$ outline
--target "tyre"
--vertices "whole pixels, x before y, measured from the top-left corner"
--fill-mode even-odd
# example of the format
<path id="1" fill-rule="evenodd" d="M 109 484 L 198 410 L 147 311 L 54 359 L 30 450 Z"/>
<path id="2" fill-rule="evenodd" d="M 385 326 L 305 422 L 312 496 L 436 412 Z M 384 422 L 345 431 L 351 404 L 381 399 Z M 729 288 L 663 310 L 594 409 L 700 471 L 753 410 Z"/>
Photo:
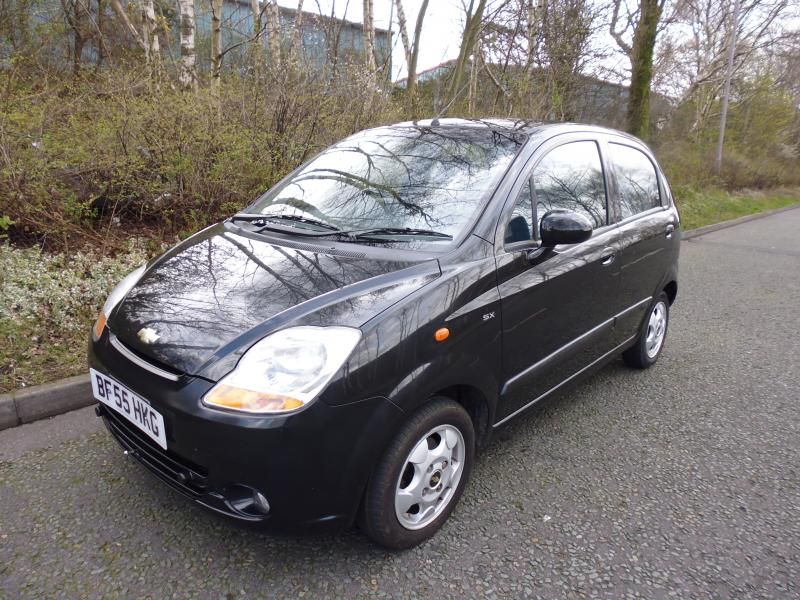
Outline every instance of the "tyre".
<path id="1" fill-rule="evenodd" d="M 634 345 L 623 353 L 623 358 L 629 366 L 640 369 L 647 369 L 656 362 L 663 348 L 667 332 L 669 319 L 669 301 L 666 293 L 662 291 L 656 298 L 645 318 L 638 339 Z"/>
<path id="2" fill-rule="evenodd" d="M 368 537 L 378 544 L 393 549 L 404 549 L 412 547 L 433 536 L 451 514 L 463 491 L 472 469 L 475 453 L 475 436 L 472 421 L 464 408 L 449 398 L 434 397 L 403 425 L 384 453 L 367 487 L 360 520 L 361 527 Z"/>

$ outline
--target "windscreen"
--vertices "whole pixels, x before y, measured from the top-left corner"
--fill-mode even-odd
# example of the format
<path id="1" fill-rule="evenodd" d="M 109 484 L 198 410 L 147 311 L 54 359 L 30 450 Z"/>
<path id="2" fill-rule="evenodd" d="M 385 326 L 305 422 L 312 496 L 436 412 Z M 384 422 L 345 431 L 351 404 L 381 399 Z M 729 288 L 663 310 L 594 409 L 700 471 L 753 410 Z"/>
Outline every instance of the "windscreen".
<path id="1" fill-rule="evenodd" d="M 361 132 L 327 149 L 291 177 L 266 193 L 247 209 L 247 214 L 290 215 L 320 221 L 342 230 L 370 230 L 378 228 L 425 230 L 457 237 L 481 202 L 494 187 L 526 139 L 522 134 L 478 124 L 458 127 L 427 127 L 408 125 L 385 127 Z"/>

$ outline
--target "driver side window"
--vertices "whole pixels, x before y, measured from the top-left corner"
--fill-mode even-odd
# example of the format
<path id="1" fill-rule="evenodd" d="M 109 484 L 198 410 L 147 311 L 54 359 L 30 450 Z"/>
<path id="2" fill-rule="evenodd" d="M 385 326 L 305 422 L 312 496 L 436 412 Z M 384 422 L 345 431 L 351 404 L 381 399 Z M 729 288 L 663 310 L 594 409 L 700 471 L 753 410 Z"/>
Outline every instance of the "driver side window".
<path id="1" fill-rule="evenodd" d="M 535 214 L 540 220 L 545 213 L 553 209 L 560 208 L 571 210 L 588 218 L 594 228 L 598 228 L 607 224 L 607 205 L 605 183 L 598 147 L 594 141 L 577 141 L 558 146 L 545 155 L 535 168 L 532 176 L 535 193 Z"/>
<path id="2" fill-rule="evenodd" d="M 546 212 L 559 208 L 571 210 L 587 217 L 595 229 L 607 225 L 607 202 L 604 176 L 597 143 L 586 140 L 566 143 L 553 149 L 541 159 L 520 191 L 505 232 L 505 244 L 540 239 L 540 221 Z"/>

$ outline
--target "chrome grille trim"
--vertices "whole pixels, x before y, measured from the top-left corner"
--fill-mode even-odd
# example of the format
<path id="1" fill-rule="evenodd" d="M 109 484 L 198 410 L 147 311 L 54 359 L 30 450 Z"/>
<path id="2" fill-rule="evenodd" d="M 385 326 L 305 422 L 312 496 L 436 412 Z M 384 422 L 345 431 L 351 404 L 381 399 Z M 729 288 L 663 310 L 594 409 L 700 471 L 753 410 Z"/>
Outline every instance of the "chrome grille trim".
<path id="1" fill-rule="evenodd" d="M 109 332 L 109 336 L 110 342 L 115 349 L 126 358 L 141 368 L 146 370 L 158 376 L 171 381 L 178 381 L 180 376 L 155 366 L 146 361 L 127 348 L 113 333 Z"/>

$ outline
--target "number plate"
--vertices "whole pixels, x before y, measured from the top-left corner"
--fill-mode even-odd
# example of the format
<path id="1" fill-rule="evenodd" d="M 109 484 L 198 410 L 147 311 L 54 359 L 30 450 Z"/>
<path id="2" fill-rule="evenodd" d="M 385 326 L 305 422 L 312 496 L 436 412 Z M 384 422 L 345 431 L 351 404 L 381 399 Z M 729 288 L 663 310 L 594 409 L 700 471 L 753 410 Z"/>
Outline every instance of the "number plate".
<path id="1" fill-rule="evenodd" d="M 132 423 L 152 439 L 161 447 L 166 450 L 167 446 L 163 416 L 152 408 L 146 401 L 121 384 L 109 377 L 90 368 L 91 383 L 94 397 L 99 401 L 120 414 Z"/>

